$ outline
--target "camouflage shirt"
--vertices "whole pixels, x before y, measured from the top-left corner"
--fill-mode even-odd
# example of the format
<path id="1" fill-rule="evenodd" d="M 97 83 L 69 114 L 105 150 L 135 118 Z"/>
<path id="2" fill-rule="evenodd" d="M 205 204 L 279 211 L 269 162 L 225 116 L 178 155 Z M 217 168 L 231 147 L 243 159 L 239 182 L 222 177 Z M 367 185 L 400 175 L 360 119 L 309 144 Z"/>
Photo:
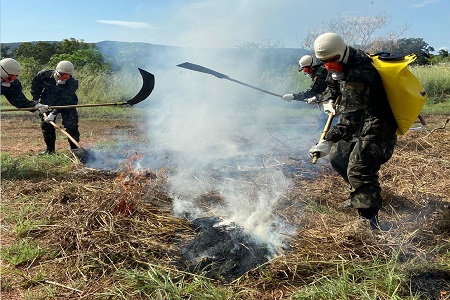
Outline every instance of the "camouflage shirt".
<path id="1" fill-rule="evenodd" d="M 371 60 L 363 51 L 354 49 L 350 47 L 350 53 L 348 61 L 344 66 L 344 71 L 346 76 L 343 80 L 339 80 L 340 91 L 333 90 L 327 91 L 327 95 L 332 95 L 328 97 L 335 100 L 341 95 L 340 105 L 336 108 L 340 115 L 339 123 L 334 126 L 332 130 L 327 133 L 325 139 L 334 142 L 341 140 L 349 141 L 358 139 L 367 140 L 395 140 L 397 125 L 391 109 L 380 77 L 376 69 L 371 65 Z M 329 85 L 328 89 L 333 89 L 333 85 Z"/>
<path id="2" fill-rule="evenodd" d="M 34 107 L 34 105 L 38 102 L 30 101 L 29 101 L 23 93 L 22 90 L 22 86 L 19 80 L 17 79 L 10 83 L 10 87 L 1 86 L 1 95 L 4 95 L 9 102 L 14 106 L 17 108 L 27 108 Z"/>
<path id="3" fill-rule="evenodd" d="M 322 93 L 325 91 L 327 86 L 326 81 L 327 76 L 328 72 L 322 65 L 320 65 L 316 67 L 313 67 L 313 71 L 312 78 L 313 82 L 310 88 L 311 89 L 306 90 L 306 91 L 295 94 L 294 95 L 294 100 L 304 100 L 312 97 Z"/>
<path id="4" fill-rule="evenodd" d="M 72 77 L 71 77 L 63 84 L 58 85 L 53 75 L 54 70 L 43 70 L 38 73 L 34 78 L 31 85 L 31 93 L 33 97 L 33 100 L 38 101 L 40 98 L 40 103 L 45 104 L 50 106 L 65 105 L 74 105 L 78 104 L 78 98 L 76 94 L 78 87 L 78 81 Z"/>

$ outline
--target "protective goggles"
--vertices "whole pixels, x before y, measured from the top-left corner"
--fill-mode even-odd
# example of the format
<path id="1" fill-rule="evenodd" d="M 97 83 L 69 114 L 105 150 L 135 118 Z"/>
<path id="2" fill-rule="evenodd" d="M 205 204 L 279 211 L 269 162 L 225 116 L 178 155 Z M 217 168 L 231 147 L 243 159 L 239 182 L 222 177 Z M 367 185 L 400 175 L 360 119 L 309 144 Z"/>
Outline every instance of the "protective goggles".
<path id="1" fill-rule="evenodd" d="M 0 67 L 4 70 L 3 71 L 9 76 L 7 77 L 2 78 L 3 81 L 9 83 L 17 79 L 18 75 L 14 75 L 10 74 L 2 67 Z"/>
<path id="2" fill-rule="evenodd" d="M 58 75 L 59 80 L 63 80 L 63 81 L 67 80 L 71 78 L 71 75 L 67 73 L 61 73 L 56 71 L 57 77 Z"/>
<path id="3" fill-rule="evenodd" d="M 338 62 L 326 62 L 325 61 L 324 66 L 329 72 L 342 72 L 343 70 L 343 64 Z"/>
<path id="4" fill-rule="evenodd" d="M 302 69 L 305 73 L 312 74 L 313 72 L 312 67 L 303 67 Z"/>
<path id="5" fill-rule="evenodd" d="M 2 78 L 3 81 L 8 83 L 12 82 L 17 79 L 17 75 L 8 75 L 8 77 Z"/>

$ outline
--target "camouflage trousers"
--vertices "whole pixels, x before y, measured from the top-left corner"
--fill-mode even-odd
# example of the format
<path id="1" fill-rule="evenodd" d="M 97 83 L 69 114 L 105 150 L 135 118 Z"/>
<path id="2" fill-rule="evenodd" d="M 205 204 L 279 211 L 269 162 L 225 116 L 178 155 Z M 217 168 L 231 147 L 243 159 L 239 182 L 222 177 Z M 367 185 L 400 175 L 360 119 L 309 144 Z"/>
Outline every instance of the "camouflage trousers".
<path id="1" fill-rule="evenodd" d="M 66 132 L 74 138 L 78 143 L 80 135 L 78 128 L 78 114 L 76 108 L 70 108 L 64 109 L 59 110 L 58 117 L 60 115 L 62 119 L 62 124 Z M 56 132 L 55 127 L 51 124 L 43 121 L 43 116 L 41 116 L 41 127 L 43 135 L 44 140 L 48 148 L 54 147 L 56 139 Z M 77 147 L 69 138 L 68 140 L 71 149 L 76 149 Z"/>
<path id="2" fill-rule="evenodd" d="M 330 152 L 330 161 L 333 169 L 339 173 L 347 183 L 351 185 L 350 199 L 353 207 L 367 209 L 367 208 L 380 209 L 382 205 L 381 188 L 378 179 L 379 179 L 378 172 L 382 164 L 386 163 L 392 157 L 396 141 L 396 137 L 392 140 L 386 141 L 375 141 L 359 140 L 355 142 L 346 142 L 342 140 L 332 144 Z"/>

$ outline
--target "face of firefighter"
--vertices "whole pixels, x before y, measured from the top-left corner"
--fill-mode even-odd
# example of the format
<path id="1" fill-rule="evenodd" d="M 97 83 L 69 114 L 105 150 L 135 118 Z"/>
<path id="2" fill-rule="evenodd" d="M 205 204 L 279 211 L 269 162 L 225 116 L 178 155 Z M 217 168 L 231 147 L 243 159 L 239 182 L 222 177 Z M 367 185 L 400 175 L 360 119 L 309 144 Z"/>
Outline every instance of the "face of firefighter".
<path id="1" fill-rule="evenodd" d="M 57 85 L 61 85 L 65 84 L 67 80 L 71 78 L 71 75 L 66 73 L 61 73 L 55 70 L 54 73 L 54 77 L 57 82 Z"/>
<path id="2" fill-rule="evenodd" d="M 343 64 L 335 61 L 331 61 L 333 62 L 324 62 L 324 65 L 326 69 L 330 72 L 333 80 L 341 80 L 345 78 L 345 73 L 343 70 Z"/>
<path id="3" fill-rule="evenodd" d="M 313 71 L 312 67 L 303 67 L 303 72 L 310 77 L 314 76 L 313 75 Z"/>
<path id="4" fill-rule="evenodd" d="M 1 85 L 5 87 L 9 87 L 11 83 L 12 82 L 17 79 L 18 75 L 14 75 L 7 72 L 3 66 L 1 66 L 2 70 L 3 70 L 2 75 L 4 75 L 1 79 Z"/>

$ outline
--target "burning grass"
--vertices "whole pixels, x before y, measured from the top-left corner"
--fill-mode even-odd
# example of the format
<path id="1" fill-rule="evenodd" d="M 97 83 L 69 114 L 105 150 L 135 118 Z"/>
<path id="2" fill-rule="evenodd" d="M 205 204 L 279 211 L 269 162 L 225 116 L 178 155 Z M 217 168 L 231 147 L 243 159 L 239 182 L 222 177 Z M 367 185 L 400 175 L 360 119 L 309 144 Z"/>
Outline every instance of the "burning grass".
<path id="1" fill-rule="evenodd" d="M 389 231 L 374 233 L 358 218 L 355 210 L 339 211 L 336 205 L 348 197 L 348 187 L 330 168 L 326 162 L 311 167 L 308 162 L 285 160 L 286 173 L 293 181 L 291 188 L 278 203 L 275 212 L 278 218 L 298 228 L 296 234 L 288 238 L 290 246 L 256 266 L 252 265 L 245 273 L 221 281 L 219 275 L 209 280 L 205 263 L 200 269 L 190 268 L 183 269 L 176 261 L 182 258 L 181 247 L 196 237 L 191 220 L 174 216 L 172 209 L 174 198 L 168 192 L 166 182 L 167 170 L 135 170 L 130 163 L 118 171 L 100 171 L 73 164 L 72 171 L 37 181 L 16 177 L 2 178 L 2 297 L 17 290 L 35 298 L 72 299 L 139 299 L 154 298 L 165 299 L 194 295 L 198 299 L 205 295 L 218 299 L 335 299 L 340 293 L 348 295 L 348 299 L 366 299 L 361 295 L 378 295 L 378 299 L 401 299 L 410 295 L 411 299 L 436 299 L 450 290 L 450 215 L 449 144 L 450 132 L 447 127 L 433 132 L 422 131 L 412 132 L 399 138 L 398 146 L 393 157 L 379 172 L 385 203 L 379 219 L 390 227 Z M 39 253 L 29 259 L 14 263 L 11 245 L 18 244 L 26 240 L 29 246 L 38 245 Z M 220 191 L 211 190 L 194 200 L 207 211 L 213 203 L 224 205 Z M 430 129 L 441 126 L 445 119 L 436 116 L 428 120 Z M 265 179 L 257 176 L 252 179 L 255 186 L 262 187 Z"/>

